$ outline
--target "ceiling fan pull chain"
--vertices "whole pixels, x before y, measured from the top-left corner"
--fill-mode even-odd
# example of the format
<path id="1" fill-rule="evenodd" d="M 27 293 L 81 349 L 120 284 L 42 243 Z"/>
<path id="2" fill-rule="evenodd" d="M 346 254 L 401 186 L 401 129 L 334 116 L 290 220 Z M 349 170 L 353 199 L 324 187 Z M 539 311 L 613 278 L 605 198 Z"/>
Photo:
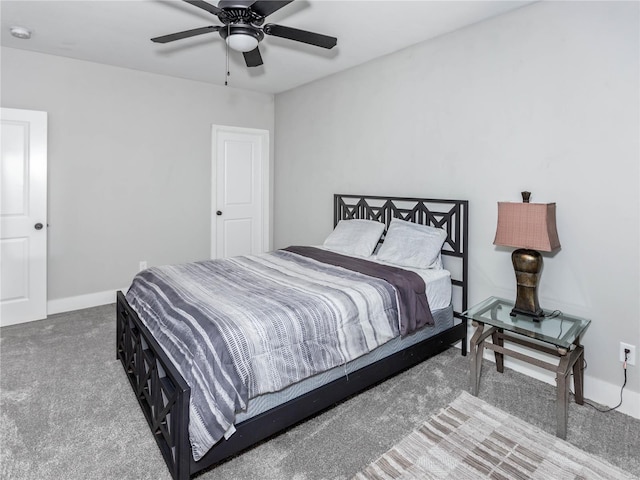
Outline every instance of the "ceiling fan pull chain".
<path id="1" fill-rule="evenodd" d="M 225 38 L 226 50 L 226 69 L 225 82 L 225 86 L 228 86 L 228 77 L 230 76 L 229 65 L 229 43 L 228 43 Z M 230 33 L 230 24 L 227 24 L 228 36 Z"/>

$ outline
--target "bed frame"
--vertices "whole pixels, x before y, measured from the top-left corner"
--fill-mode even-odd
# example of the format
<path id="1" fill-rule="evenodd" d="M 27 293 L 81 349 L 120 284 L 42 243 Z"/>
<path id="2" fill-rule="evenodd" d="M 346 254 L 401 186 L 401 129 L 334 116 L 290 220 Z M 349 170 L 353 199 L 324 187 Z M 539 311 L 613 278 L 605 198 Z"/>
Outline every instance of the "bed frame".
<path id="1" fill-rule="evenodd" d="M 117 356 L 120 360 L 172 476 L 176 480 L 187 480 L 197 472 L 204 470 L 293 425 L 330 407 L 335 404 L 431 357 L 460 341 L 463 356 L 467 354 L 467 327 L 465 320 L 455 321 L 454 326 L 436 335 L 330 383 L 236 425 L 236 432 L 227 440 L 221 440 L 199 461 L 193 460 L 188 433 L 190 388 L 129 304 L 120 290 L 117 294 Z M 452 273 L 455 318 L 462 319 L 460 313 L 467 309 L 467 279 L 468 201 L 349 195 L 334 195 L 334 226 L 341 219 L 371 219 L 388 224 L 395 217 L 421 224 L 433 225 L 444 229 L 449 233 L 442 252 L 446 266 Z M 450 266 L 448 260 L 458 264 Z"/>

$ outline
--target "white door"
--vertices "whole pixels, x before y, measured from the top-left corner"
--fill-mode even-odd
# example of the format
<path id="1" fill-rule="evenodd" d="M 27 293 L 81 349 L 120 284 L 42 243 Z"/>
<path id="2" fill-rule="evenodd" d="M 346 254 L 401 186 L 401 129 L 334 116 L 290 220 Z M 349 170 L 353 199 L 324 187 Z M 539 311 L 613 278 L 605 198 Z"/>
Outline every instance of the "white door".
<path id="1" fill-rule="evenodd" d="M 242 255 L 262 253 L 268 249 L 269 235 L 269 159 L 269 131 L 231 127 L 213 126 L 212 133 L 213 145 L 212 178 L 212 258 L 222 258 Z"/>
<path id="2" fill-rule="evenodd" d="M 47 112 L 1 108 L 0 223 L 0 322 L 2 326 L 46 318 L 47 313 Z"/>

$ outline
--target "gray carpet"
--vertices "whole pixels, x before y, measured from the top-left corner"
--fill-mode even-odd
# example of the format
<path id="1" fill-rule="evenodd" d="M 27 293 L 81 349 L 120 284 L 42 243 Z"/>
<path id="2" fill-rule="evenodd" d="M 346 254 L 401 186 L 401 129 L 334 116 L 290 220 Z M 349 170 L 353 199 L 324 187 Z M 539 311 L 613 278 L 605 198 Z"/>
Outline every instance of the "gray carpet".
<path id="1" fill-rule="evenodd" d="M 168 472 L 115 354 L 115 305 L 50 316 L 48 320 L 0 328 L 0 479 L 170 479 Z M 226 479 L 346 479 L 355 474 L 468 388 L 469 359 L 452 349 L 390 380 L 385 382 L 197 477 L 203 480 Z M 568 441 L 586 451 L 598 455 L 632 474 L 640 475 L 640 421 L 616 412 L 600 413 L 590 407 L 571 403 L 569 410 Z M 507 369 L 504 374 L 498 374 L 490 362 L 483 369 L 480 398 L 550 433 L 555 433 L 555 391 L 553 387 Z"/>

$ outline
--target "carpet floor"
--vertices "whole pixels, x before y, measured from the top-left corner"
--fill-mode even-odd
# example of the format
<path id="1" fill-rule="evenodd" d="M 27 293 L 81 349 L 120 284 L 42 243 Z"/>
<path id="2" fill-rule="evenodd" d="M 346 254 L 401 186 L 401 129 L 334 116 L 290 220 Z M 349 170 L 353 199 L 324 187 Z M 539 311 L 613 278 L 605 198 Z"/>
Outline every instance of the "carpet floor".
<path id="1" fill-rule="evenodd" d="M 115 353 L 115 305 L 108 305 L 51 316 L 47 320 L 0 328 L 0 478 L 20 480 L 63 479 L 138 479 L 169 480 L 170 476 Z M 261 479 L 280 480 L 348 479 L 364 468 L 468 388 L 469 357 L 462 357 L 457 349 L 449 350 L 299 425 L 196 477 L 203 480 L 229 479 L 238 480 Z M 640 475 L 640 421 L 618 412 L 601 413 L 590 407 L 570 403 L 567 442 L 636 475 Z M 555 431 L 555 387 L 507 369 L 499 375 L 490 362 L 484 366 L 479 398 L 553 435 Z"/>

